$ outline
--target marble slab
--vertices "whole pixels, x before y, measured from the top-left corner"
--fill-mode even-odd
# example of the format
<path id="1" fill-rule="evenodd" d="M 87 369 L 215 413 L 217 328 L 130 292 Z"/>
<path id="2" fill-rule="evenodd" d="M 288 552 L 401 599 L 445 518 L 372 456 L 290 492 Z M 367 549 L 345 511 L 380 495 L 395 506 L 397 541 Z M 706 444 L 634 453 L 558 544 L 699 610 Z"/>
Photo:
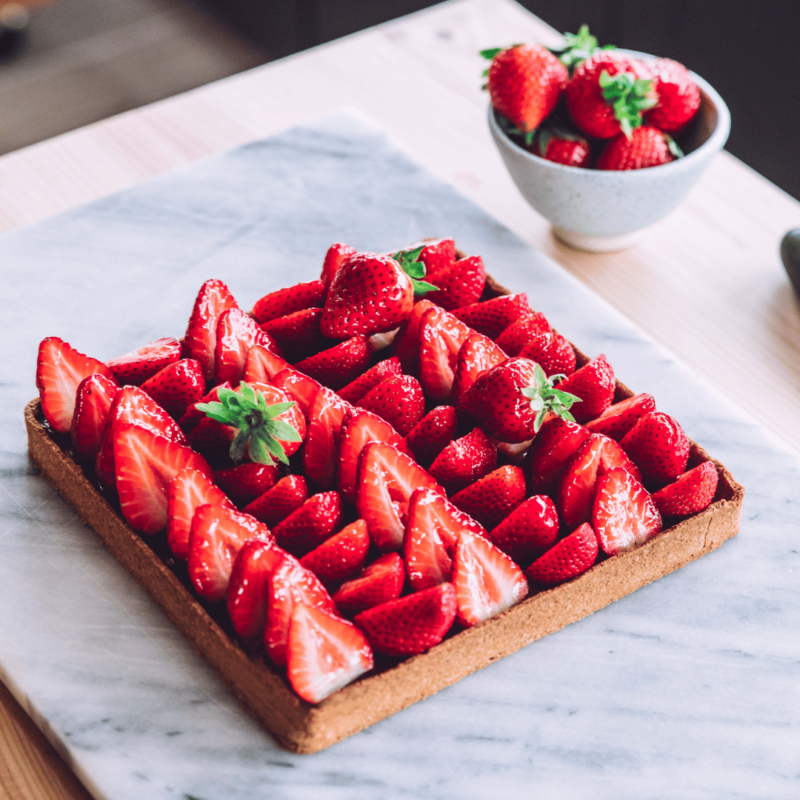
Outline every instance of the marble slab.
<path id="1" fill-rule="evenodd" d="M 800 460 L 754 421 L 744 416 L 576 280 L 392 145 L 378 130 L 345 113 L 272 137 L 0 238 L 3 302 L 0 435 L 0 675 L 42 726 L 92 793 L 103 800 L 168 800 L 449 798 L 798 798 L 800 787 Z M 224 279 L 244 308 L 275 287 L 317 277 L 326 247 L 338 239 L 362 249 L 389 250 L 425 236 L 455 236 L 463 251 L 482 254 L 491 273 L 505 285 L 528 292 L 533 305 L 590 355 L 605 352 L 623 381 L 636 390 L 647 391 L 748 488 L 741 533 L 717 551 L 320 754 L 305 756 L 286 753 L 240 709 L 211 671 L 28 461 L 21 410 L 33 394 L 36 345 L 46 335 L 59 335 L 85 353 L 107 359 L 160 336 L 182 336 L 196 290 L 209 276 Z"/>

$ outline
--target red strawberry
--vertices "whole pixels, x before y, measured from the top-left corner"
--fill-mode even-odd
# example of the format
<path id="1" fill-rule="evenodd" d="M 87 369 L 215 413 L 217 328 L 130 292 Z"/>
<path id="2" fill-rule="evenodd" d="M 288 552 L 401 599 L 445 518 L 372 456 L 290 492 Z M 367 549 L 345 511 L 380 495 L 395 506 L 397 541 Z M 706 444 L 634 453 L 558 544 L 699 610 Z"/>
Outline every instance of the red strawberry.
<path id="1" fill-rule="evenodd" d="M 544 315 L 539 312 L 531 312 L 530 314 L 522 316 L 505 328 L 496 338 L 496 344 L 507 354 L 512 357 L 520 354 L 523 348 L 528 344 L 539 334 L 550 332 L 550 325 Z"/>
<path id="2" fill-rule="evenodd" d="M 434 479 L 444 487 L 448 494 L 453 494 L 480 479 L 497 467 L 497 449 L 480 427 L 476 427 L 467 435 L 448 444 L 436 458 L 428 470 Z"/>
<path id="3" fill-rule="evenodd" d="M 262 329 L 274 339 L 287 359 L 293 362 L 298 361 L 314 354 L 330 346 L 331 342 L 321 335 L 319 326 L 322 312 L 322 308 L 308 308 L 271 320 L 261 325 Z"/>
<path id="4" fill-rule="evenodd" d="M 515 46 L 501 51 L 495 55 L 489 68 L 487 85 L 494 109 L 509 120 L 524 133 L 532 132 L 547 118 L 556 106 L 569 78 L 566 68 L 557 57 L 541 44 Z"/>
<path id="5" fill-rule="evenodd" d="M 425 466 L 429 465 L 441 451 L 456 435 L 458 424 L 455 409 L 451 406 L 438 406 L 430 411 L 409 433 L 406 437 L 406 442 L 417 462 Z"/>
<path id="6" fill-rule="evenodd" d="M 662 520 L 656 504 L 638 480 L 624 468 L 614 468 L 598 480 L 592 514 L 592 523 L 600 546 L 605 553 L 612 556 L 643 543 L 662 530 Z"/>
<path id="7" fill-rule="evenodd" d="M 228 380 L 234 387 L 242 380 L 248 352 L 254 345 L 260 345 L 280 355 L 277 344 L 266 332 L 262 331 L 253 319 L 237 308 L 232 308 L 225 311 L 219 316 L 216 335 L 214 382 L 218 384 Z"/>
<path id="8" fill-rule="evenodd" d="M 398 433 L 406 436 L 425 415 L 425 397 L 418 379 L 408 375 L 395 375 L 385 379 L 366 394 L 358 403 L 360 407 L 381 417 L 391 424 Z"/>
<path id="9" fill-rule="evenodd" d="M 602 433 L 617 441 L 621 440 L 638 421 L 641 417 L 650 412 L 656 410 L 655 401 L 651 394 L 642 393 L 612 405 L 600 415 L 586 424 L 587 429 L 594 433 Z"/>
<path id="10" fill-rule="evenodd" d="M 437 272 L 436 277 L 428 276 L 431 283 L 439 288 L 432 296 L 439 306 L 449 311 L 478 302 L 483 293 L 486 279 L 484 263 L 480 256 L 471 256 L 456 261 L 450 266 Z"/>
<path id="11" fill-rule="evenodd" d="M 167 366 L 179 360 L 182 346 L 178 340 L 171 337 L 159 339 L 133 351 L 108 361 L 106 363 L 121 384 L 132 384 L 139 385 Z"/>
<path id="12" fill-rule="evenodd" d="M 210 504 L 224 506 L 233 510 L 234 506 L 222 490 L 214 484 L 207 474 L 196 469 L 188 468 L 178 473 L 169 485 L 167 494 L 168 500 L 168 512 L 167 541 L 174 555 L 178 558 L 184 560 L 188 558 L 192 520 L 196 509 L 201 506 Z"/>
<path id="13" fill-rule="evenodd" d="M 455 365 L 453 382 L 450 398 L 455 405 L 463 395 L 475 382 L 479 377 L 493 367 L 509 359 L 506 353 L 495 343 L 490 339 L 482 334 L 472 333 L 466 339 L 459 350 Z"/>
<path id="14" fill-rule="evenodd" d="M 437 486 L 433 478 L 409 457 L 391 445 L 383 442 L 370 442 L 363 449 L 359 458 L 356 504 L 359 516 L 367 522 L 371 539 L 381 551 L 399 550 L 403 543 L 407 505 L 414 490 L 421 487 L 433 488 Z"/>
<path id="15" fill-rule="evenodd" d="M 323 283 L 326 291 L 330 286 L 332 282 L 345 260 L 351 256 L 356 255 L 357 251 L 349 245 L 341 243 L 335 243 L 327 250 L 324 260 L 321 277 Z"/>
<path id="16" fill-rule="evenodd" d="M 335 485 L 336 473 L 339 461 L 339 442 L 343 423 L 346 415 L 352 412 L 352 406 L 343 400 L 332 390 L 325 387 L 320 387 L 308 413 L 308 428 L 303 455 L 304 473 L 322 489 L 329 489 Z"/>
<path id="17" fill-rule="evenodd" d="M 290 475 L 281 479 L 271 488 L 244 508 L 244 512 L 250 514 L 271 527 L 275 526 L 285 519 L 302 506 L 308 497 L 308 488 L 305 480 L 302 476 Z"/>
<path id="18" fill-rule="evenodd" d="M 597 537 L 590 524 L 584 523 L 573 532 L 560 541 L 530 565 L 525 574 L 533 588 L 548 588 L 572 579 L 584 573 L 595 563 L 599 551 Z"/>
<path id="19" fill-rule="evenodd" d="M 442 401 L 450 395 L 454 378 L 454 373 L 460 348 L 472 332 L 469 328 L 452 314 L 435 305 L 427 310 L 420 321 L 419 332 L 419 343 L 418 370 L 420 382 L 427 397 L 436 402 Z"/>
<path id="20" fill-rule="evenodd" d="M 367 338 L 359 335 L 355 336 L 328 349 L 304 359 L 295 365 L 297 370 L 310 376 L 316 381 L 333 389 L 340 389 L 352 381 L 366 369 L 373 354 Z"/>
<path id="21" fill-rule="evenodd" d="M 629 138 L 624 134 L 620 134 L 610 140 L 599 156 L 596 166 L 598 170 L 632 170 L 653 167 L 671 162 L 682 154 L 672 139 L 668 135 L 656 128 L 644 126 L 634 129 Z"/>
<path id="22" fill-rule="evenodd" d="M 526 500 L 515 509 L 497 526 L 492 530 L 488 537 L 494 545 L 507 554 L 518 564 L 524 567 L 543 554 L 556 543 L 559 535 L 559 520 L 555 505 L 550 498 L 543 496 L 533 496 Z"/>
<path id="23" fill-rule="evenodd" d="M 142 389 L 146 392 L 174 418 L 178 419 L 186 412 L 190 405 L 200 401 L 205 394 L 205 381 L 201 366 L 198 361 L 191 359 L 183 359 L 169 365 L 151 377 L 142 384 Z"/>
<path id="24" fill-rule="evenodd" d="M 390 656 L 401 657 L 423 653 L 440 642 L 450 628 L 456 616 L 457 606 L 455 588 L 449 583 L 444 583 L 430 588 L 369 609 L 356 616 L 355 623 L 366 635 L 374 650 Z"/>
<path id="25" fill-rule="evenodd" d="M 576 404 L 571 408 L 577 421 L 583 423 L 595 418 L 604 412 L 612 403 L 615 391 L 615 381 L 613 369 L 604 355 L 600 355 L 573 373 L 557 386 L 559 390 L 575 395 L 582 400 Z"/>
<path id="26" fill-rule="evenodd" d="M 119 388 L 117 384 L 100 374 L 94 373 L 81 381 L 76 392 L 75 409 L 71 429 L 72 446 L 78 455 L 85 461 L 93 463 L 100 451 L 106 431 L 110 410 Z"/>
<path id="27" fill-rule="evenodd" d="M 359 519 L 325 541 L 300 559 L 300 563 L 315 574 L 328 588 L 337 586 L 344 581 L 352 578 L 363 569 L 367 559 L 370 543 L 367 525 L 363 520 Z"/>
<path id="28" fill-rule="evenodd" d="M 423 314 L 436 305 L 429 300 L 421 299 L 414 304 L 410 316 L 401 326 L 391 345 L 391 352 L 395 354 L 401 363 L 403 371 L 407 373 L 416 373 L 419 359 L 419 331 Z"/>
<path id="29" fill-rule="evenodd" d="M 296 603 L 292 614 L 287 645 L 287 676 L 295 692 L 304 700 L 310 703 L 319 703 L 339 689 L 350 683 L 373 667 L 373 656 L 371 647 L 361 631 L 351 623 L 304 603 Z"/>
<path id="30" fill-rule="evenodd" d="M 271 381 L 272 385 L 280 389 L 290 396 L 298 405 L 303 414 L 308 415 L 312 404 L 321 386 L 316 380 L 294 369 L 288 368 L 277 373 Z"/>
<path id="31" fill-rule="evenodd" d="M 463 307 L 454 312 L 456 317 L 475 330 L 493 339 L 497 337 L 510 325 L 519 319 L 532 313 L 525 292 L 520 294 L 504 295 Z"/>
<path id="32" fill-rule="evenodd" d="M 668 133 L 677 134 L 689 123 L 699 109 L 701 99 L 699 90 L 689 71 L 681 64 L 670 59 L 660 58 L 649 64 L 653 76 L 655 93 L 658 99 L 657 105 L 645 113 L 644 117 L 646 124 L 660 129 Z"/>
<path id="33" fill-rule="evenodd" d="M 652 495 L 652 498 L 662 515 L 666 517 L 681 517 L 700 512 L 709 506 L 714 498 L 718 482 L 718 476 L 715 465 L 711 461 L 707 461 L 686 472 L 675 481 Z"/>
<path id="34" fill-rule="evenodd" d="M 49 424 L 58 432 L 68 434 L 71 430 L 78 386 L 86 378 L 95 373 L 99 374 L 116 384 L 113 372 L 102 362 L 82 354 L 57 337 L 49 337 L 40 342 L 37 361 L 36 384 L 40 394 L 42 410 Z"/>
<path id="35" fill-rule="evenodd" d="M 677 421 L 663 412 L 653 411 L 641 417 L 634 427 L 623 438 L 620 443 L 623 449 L 640 470 L 644 484 L 650 487 L 659 488 L 673 481 L 685 471 L 690 451 L 690 441 Z"/>
<path id="36" fill-rule="evenodd" d="M 137 425 L 116 422 L 108 432 L 112 435 L 117 488 L 122 514 L 129 524 L 137 530 L 149 535 L 162 531 L 168 525 L 168 486 L 178 473 L 187 468 L 197 469 L 210 477 L 211 471 L 204 459 L 188 447 L 184 447 Z"/>
<path id="37" fill-rule="evenodd" d="M 417 259 L 426 265 L 426 278 L 431 279 L 448 268 L 456 261 L 457 255 L 454 239 L 439 239 L 423 241 L 411 246 L 409 251 L 421 246 L 423 247 Z"/>
<path id="38" fill-rule="evenodd" d="M 221 281 L 213 279 L 205 282 L 197 295 L 183 342 L 183 357 L 196 359 L 201 365 L 206 380 L 210 382 L 214 378 L 218 320 L 221 314 L 229 309 L 238 307 L 227 286 Z"/>
<path id="39" fill-rule="evenodd" d="M 623 468 L 639 480 L 639 471 L 616 442 L 609 438 L 600 434 L 593 434 L 580 446 L 565 465 L 557 495 L 557 504 L 564 526 L 571 530 L 591 518 L 592 504 L 599 478 L 614 468 Z"/>
<path id="40" fill-rule="evenodd" d="M 341 498 L 338 492 L 332 491 L 313 495 L 298 508 L 274 527 L 273 532 L 279 545 L 288 552 L 298 557 L 307 554 L 333 535 L 342 525 L 342 507 Z"/>
<path id="41" fill-rule="evenodd" d="M 346 616 L 353 616 L 369 608 L 394 600 L 399 597 L 402 591 L 405 578 L 405 573 L 402 560 L 397 553 L 389 553 L 378 558 L 367 567 L 360 576 L 343 584 L 332 597 L 341 613 Z"/>
<path id="42" fill-rule="evenodd" d="M 285 360 L 262 345 L 254 345 L 247 353 L 242 380 L 246 382 L 253 382 L 270 383 L 275 376 L 283 370 L 290 366 Z"/>
<path id="43" fill-rule="evenodd" d="M 530 342 L 521 350 L 520 355 L 539 363 L 548 377 L 558 374 L 570 375 L 576 370 L 576 355 L 573 347 L 567 339 L 554 331 L 543 332 L 532 338 Z"/>
<path id="44" fill-rule="evenodd" d="M 211 418 L 205 417 L 195 426 L 189 430 L 188 438 L 192 448 L 203 455 L 217 470 L 230 465 L 231 461 L 230 457 L 231 437 L 230 430 Z"/>
<path id="45" fill-rule="evenodd" d="M 459 621 L 467 627 L 481 623 L 518 603 L 527 596 L 528 585 L 524 575 L 512 559 L 483 537 L 467 531 L 462 531 L 456 545 L 452 580 L 456 593 Z"/>
<path id="46" fill-rule="evenodd" d="M 232 389 L 231 383 L 225 382 L 214 387 L 197 402 L 191 404 L 184 414 L 178 420 L 178 425 L 187 434 L 204 419 L 206 419 L 206 415 L 204 411 L 199 410 L 198 405 L 204 403 L 214 402 L 219 400 L 219 391 L 222 389 Z"/>
<path id="47" fill-rule="evenodd" d="M 256 302 L 251 312 L 252 316 L 260 325 L 305 309 L 321 308 L 325 295 L 325 285 L 321 279 L 306 283 L 301 283 L 275 291 L 266 295 Z"/>
<path id="48" fill-rule="evenodd" d="M 566 462 L 589 436 L 589 431 L 579 424 L 557 417 L 553 417 L 545 422 L 536 437 L 525 459 L 524 466 L 527 478 L 529 493 L 533 495 L 545 495 L 555 497 Z"/>
<path id="49" fill-rule="evenodd" d="M 248 462 L 237 466 L 214 471 L 214 479 L 217 484 L 232 501 L 238 506 L 244 506 L 262 495 L 275 485 L 279 475 L 279 467 L 275 464 L 270 465 Z"/>
<path id="50" fill-rule="evenodd" d="M 536 155 L 552 162 L 574 167 L 589 168 L 591 159 L 591 151 L 589 143 L 585 138 L 565 129 L 545 128 L 537 135 L 532 152 Z"/>
<path id="51" fill-rule="evenodd" d="M 395 357 L 391 357 L 378 363 L 346 386 L 338 391 L 339 396 L 349 403 L 356 404 L 372 389 L 388 377 L 403 375 L 399 359 Z"/>
<path id="52" fill-rule="evenodd" d="M 524 474 L 519 467 L 509 465 L 501 467 L 455 495 L 451 499 L 453 504 L 476 520 L 488 529 L 493 529 L 525 499 L 526 493 Z"/>

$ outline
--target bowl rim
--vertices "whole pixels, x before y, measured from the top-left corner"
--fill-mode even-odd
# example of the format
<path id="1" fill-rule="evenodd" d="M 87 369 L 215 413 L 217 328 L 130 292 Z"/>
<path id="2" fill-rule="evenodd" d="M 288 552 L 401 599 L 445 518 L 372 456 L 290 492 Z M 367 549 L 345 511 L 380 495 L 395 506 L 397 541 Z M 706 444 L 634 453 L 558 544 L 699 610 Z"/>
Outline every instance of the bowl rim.
<path id="1" fill-rule="evenodd" d="M 689 69 L 691 76 L 717 113 L 717 123 L 706 141 L 694 150 L 684 156 L 666 164 L 658 165 L 659 174 L 664 175 L 666 170 L 676 171 L 686 169 L 688 164 L 705 156 L 711 151 L 719 151 L 724 147 L 730 132 L 730 112 L 725 102 L 716 90 L 704 79 Z M 594 176 L 597 180 L 625 180 L 629 181 L 646 180 L 654 168 L 626 170 L 602 170 L 591 168 L 569 166 L 542 158 L 521 147 L 504 132 L 497 122 L 494 109 L 490 100 L 488 107 L 489 126 L 495 138 L 499 138 L 514 151 L 535 164 L 556 171 L 564 171 L 568 174 L 585 174 Z M 617 52 L 631 55 L 646 61 L 654 61 L 661 57 L 639 51 L 618 48 Z"/>

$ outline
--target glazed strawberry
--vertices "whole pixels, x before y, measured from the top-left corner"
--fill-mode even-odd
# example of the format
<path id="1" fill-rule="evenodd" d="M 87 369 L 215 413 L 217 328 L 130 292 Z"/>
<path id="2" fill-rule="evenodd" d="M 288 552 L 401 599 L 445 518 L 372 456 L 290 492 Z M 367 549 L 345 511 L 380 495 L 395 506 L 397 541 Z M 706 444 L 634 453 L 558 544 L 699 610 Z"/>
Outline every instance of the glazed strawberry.
<path id="1" fill-rule="evenodd" d="M 320 383 L 333 389 L 340 389 L 352 381 L 366 369 L 372 355 L 372 351 L 366 336 L 358 335 L 312 356 L 306 358 L 295 365 L 297 370 L 310 376 Z"/>
<path id="2" fill-rule="evenodd" d="M 158 372 L 143 383 L 141 388 L 146 392 L 174 418 L 179 419 L 191 405 L 201 400 L 205 394 L 205 381 L 200 363 L 192 359 L 182 359 L 171 364 Z"/>
<path id="3" fill-rule="evenodd" d="M 639 481 L 625 469 L 616 467 L 598 480 L 592 514 L 592 524 L 597 536 L 601 549 L 610 556 L 629 550 L 660 532 L 662 528 L 662 520 L 656 504 Z"/>
<path id="4" fill-rule="evenodd" d="M 260 345 L 280 355 L 279 349 L 272 337 L 261 329 L 253 319 L 237 308 L 232 308 L 225 311 L 219 316 L 216 333 L 214 383 L 228 381 L 235 387 L 242 380 L 248 352 L 254 345 Z"/>
<path id="5" fill-rule="evenodd" d="M 654 411 L 644 415 L 619 443 L 641 472 L 643 481 L 647 486 L 659 488 L 675 479 L 685 471 L 688 461 L 690 446 L 688 438 L 677 421 L 663 412 Z"/>
<path id="6" fill-rule="evenodd" d="M 547 495 L 554 499 L 566 463 L 589 436 L 589 431 L 579 424 L 557 417 L 553 417 L 545 422 L 533 442 L 526 456 L 524 464 L 529 493 L 533 495 Z"/>
<path id="7" fill-rule="evenodd" d="M 329 589 L 337 586 L 346 580 L 351 579 L 364 568 L 368 554 L 370 542 L 367 525 L 363 520 L 359 519 L 325 541 L 300 559 L 300 563 L 315 574 Z"/>
<path id="8" fill-rule="evenodd" d="M 40 342 L 37 361 L 36 384 L 40 394 L 42 410 L 47 421 L 58 432 L 68 434 L 71 430 L 78 386 L 86 378 L 96 373 L 101 375 L 113 383 L 117 382 L 112 371 L 102 362 L 82 354 L 57 337 L 49 337 Z"/>
<path id="9" fill-rule="evenodd" d="M 250 514 L 271 527 L 275 526 L 285 519 L 302 506 L 309 496 L 308 488 L 304 477 L 295 475 L 290 475 L 279 480 L 276 484 L 255 500 L 245 507 L 244 511 Z"/>
<path id="10" fill-rule="evenodd" d="M 287 316 L 306 309 L 321 308 L 324 300 L 326 287 L 322 279 L 305 283 L 301 283 L 275 291 L 266 295 L 256 302 L 251 313 L 256 322 L 262 325 L 278 318 Z"/>
<path id="11" fill-rule="evenodd" d="M 218 320 L 221 314 L 229 309 L 238 307 L 228 288 L 222 281 L 212 279 L 205 282 L 197 295 L 183 342 L 183 357 L 196 359 L 201 365 L 206 380 L 210 382 L 214 378 Z"/>
<path id="12" fill-rule="evenodd" d="M 436 306 L 431 300 L 421 299 L 415 303 L 407 320 L 401 326 L 391 345 L 391 351 L 398 358 L 405 373 L 417 373 L 419 353 L 419 331 L 422 318 L 426 311 Z"/>
<path id="13" fill-rule="evenodd" d="M 75 406 L 71 430 L 71 439 L 73 448 L 80 458 L 89 463 L 93 463 L 100 451 L 105 434 L 111 407 L 119 389 L 117 383 L 98 373 L 94 373 L 81 381 L 76 392 Z"/>
<path id="14" fill-rule="evenodd" d="M 273 527 L 273 532 L 279 545 L 288 552 L 298 557 L 307 554 L 333 535 L 342 525 L 342 507 L 341 498 L 338 492 L 333 491 L 313 495 L 302 504 L 299 508 Z"/>
<path id="15" fill-rule="evenodd" d="M 567 166 L 589 168 L 591 159 L 591 150 L 588 140 L 582 136 L 566 129 L 558 128 L 543 128 L 536 137 L 533 146 L 533 153 L 547 160 Z"/>
<path id="16" fill-rule="evenodd" d="M 552 547 L 559 537 L 559 520 L 555 505 L 550 498 L 540 495 L 530 497 L 518 506 L 497 526 L 488 535 L 489 540 L 497 547 L 508 555 L 519 565 L 525 567 Z"/>
<path id="17" fill-rule="evenodd" d="M 296 603 L 292 614 L 287 645 L 287 676 L 294 691 L 306 702 L 319 703 L 334 692 L 350 683 L 373 667 L 373 656 L 371 647 L 361 631 L 351 623 L 304 603 Z"/>
<path id="18" fill-rule="evenodd" d="M 336 476 L 339 459 L 339 442 L 343 423 L 346 415 L 353 412 L 352 406 L 343 400 L 332 390 L 325 387 L 320 387 L 308 413 L 308 427 L 303 454 L 303 464 L 305 475 L 322 489 L 331 489 L 335 484 Z"/>
<path id="19" fill-rule="evenodd" d="M 464 530 L 460 535 L 456 546 L 452 581 L 456 594 L 459 622 L 469 627 L 480 623 L 515 605 L 526 597 L 528 590 L 527 580 L 521 570 L 512 559 L 483 537 Z"/>
<path id="20" fill-rule="evenodd" d="M 215 469 L 227 468 L 231 463 L 230 454 L 231 442 L 230 429 L 209 417 L 205 417 L 187 433 L 191 447 L 206 458 Z"/>
<path id="21" fill-rule="evenodd" d="M 556 56 L 540 44 L 514 46 L 496 53 L 489 68 L 487 86 L 494 109 L 508 119 L 523 133 L 533 132 L 550 114 L 559 100 L 568 80 L 567 69 Z M 495 51 L 484 51 L 486 55 Z"/>
<path id="22" fill-rule="evenodd" d="M 178 473 L 187 468 L 196 469 L 210 477 L 211 471 L 204 459 L 188 447 L 181 446 L 140 426 L 117 421 L 109 431 L 112 436 L 117 490 L 123 516 L 132 527 L 148 535 L 152 535 L 166 529 L 168 522 L 168 486 Z"/>
<path id="23" fill-rule="evenodd" d="M 261 326 L 262 330 L 269 334 L 278 344 L 283 355 L 292 363 L 308 357 L 328 348 L 333 343 L 321 335 L 319 326 L 322 312 L 322 308 L 312 308 L 298 311 L 288 315 L 271 320 Z"/>
<path id="24" fill-rule="evenodd" d="M 528 299 L 525 293 L 504 295 L 458 309 L 454 314 L 467 325 L 476 331 L 494 339 L 500 335 L 507 327 L 522 317 L 530 315 L 531 311 L 528 303 Z"/>
<path id="25" fill-rule="evenodd" d="M 533 311 L 520 317 L 505 328 L 496 338 L 496 344 L 509 356 L 515 356 L 520 354 L 523 348 L 539 334 L 551 331 L 549 323 L 543 314 Z"/>
<path id="26" fill-rule="evenodd" d="M 351 256 L 356 255 L 356 250 L 349 245 L 341 243 L 335 243 L 330 247 L 326 253 L 323 264 L 321 279 L 324 285 L 326 292 L 345 260 Z"/>
<path id="27" fill-rule="evenodd" d="M 396 553 L 389 553 L 380 557 L 366 567 L 360 576 L 343 584 L 333 596 L 333 600 L 341 613 L 346 616 L 353 616 L 369 608 L 394 600 L 399 597 L 402 591 L 405 578 L 405 573 L 402 558 Z"/>
<path id="28" fill-rule="evenodd" d="M 483 334 L 471 333 L 460 347 L 456 360 L 450 400 L 457 405 L 459 400 L 463 395 L 475 382 L 484 373 L 507 360 L 508 356 L 497 344 Z"/>
<path id="29" fill-rule="evenodd" d="M 602 433 L 617 441 L 621 440 L 643 415 L 656 410 L 654 398 L 650 394 L 642 393 L 612 405 L 600 415 L 586 424 L 587 429 L 594 433 Z"/>
<path id="30" fill-rule="evenodd" d="M 182 345 L 178 340 L 171 337 L 159 339 L 131 352 L 110 360 L 105 363 L 112 371 L 120 384 L 130 384 L 139 385 L 164 368 L 180 359 Z"/>
<path id="31" fill-rule="evenodd" d="M 455 588 L 449 582 L 370 608 L 356 616 L 355 623 L 364 633 L 375 651 L 391 656 L 402 657 L 423 653 L 442 641 L 455 619 L 457 608 Z"/>
<path id="32" fill-rule="evenodd" d="M 372 542 L 382 551 L 399 550 L 403 543 L 407 505 L 414 490 L 421 488 L 437 488 L 435 480 L 409 457 L 395 447 L 384 442 L 370 442 L 363 449 L 359 458 L 356 503 L 359 516 L 367 522 Z"/>
<path id="33" fill-rule="evenodd" d="M 411 246 L 410 251 L 422 246 L 418 259 L 426 266 L 426 276 L 431 279 L 450 267 L 457 260 L 457 254 L 454 239 L 447 238 L 424 241 Z"/>
<path id="34" fill-rule="evenodd" d="M 484 263 L 480 256 L 469 256 L 454 262 L 449 267 L 439 270 L 435 277 L 428 276 L 431 283 L 440 289 L 435 294 L 435 303 L 446 310 L 454 310 L 477 302 L 483 294 L 486 278 Z"/>
<path id="35" fill-rule="evenodd" d="M 169 485 L 167 494 L 168 500 L 168 512 L 167 541 L 174 555 L 178 558 L 184 560 L 188 558 L 192 520 L 196 509 L 204 505 L 213 504 L 233 509 L 234 506 L 222 490 L 216 486 L 207 474 L 197 469 L 187 468 L 178 473 Z"/>
<path id="36" fill-rule="evenodd" d="M 434 305 L 424 313 L 420 322 L 419 337 L 418 375 L 426 396 L 436 402 L 442 401 L 450 395 L 454 378 L 454 373 L 460 348 L 472 332 L 469 328 L 452 314 Z"/>
<path id="37" fill-rule="evenodd" d="M 428 466 L 448 443 L 456 437 L 458 422 L 455 410 L 452 406 L 438 406 L 430 411 L 409 433 L 406 437 L 406 442 L 416 461 L 424 466 Z"/>
<path id="38" fill-rule="evenodd" d="M 395 375 L 387 378 L 372 389 L 358 402 L 359 407 L 376 414 L 390 423 L 399 434 L 406 435 L 419 423 L 425 414 L 425 397 L 419 381 L 411 375 Z"/>
<path id="39" fill-rule="evenodd" d="M 576 355 L 574 349 L 568 340 L 555 331 L 547 331 L 537 335 L 520 351 L 520 355 L 539 363 L 548 377 L 558 374 L 570 375 L 576 370 Z"/>
<path id="40" fill-rule="evenodd" d="M 584 573 L 596 562 L 599 551 L 597 537 L 589 522 L 583 524 L 534 561 L 525 572 L 532 588 L 548 588 L 572 579 Z"/>
<path id="41" fill-rule="evenodd" d="M 436 458 L 429 469 L 431 476 L 450 494 L 455 494 L 494 470 L 497 465 L 497 449 L 480 427 L 476 427 L 467 435 L 448 444 Z"/>
<path id="42" fill-rule="evenodd" d="M 356 404 L 372 389 L 388 377 L 403 375 L 399 358 L 391 357 L 380 362 L 365 372 L 349 384 L 338 391 L 339 396 L 349 403 Z"/>
<path id="43" fill-rule="evenodd" d="M 501 467 L 455 495 L 451 499 L 454 505 L 472 517 L 489 530 L 493 529 L 519 505 L 524 501 L 526 494 L 524 474 L 520 467 L 510 465 Z"/>
<path id="44" fill-rule="evenodd" d="M 571 408 L 577 422 L 583 423 L 595 418 L 604 412 L 612 403 L 615 391 L 615 380 L 613 370 L 604 355 L 600 355 L 570 375 L 558 384 L 558 389 L 576 396 L 581 399 L 581 403 L 577 403 Z"/>
<path id="45" fill-rule="evenodd" d="M 648 168 L 668 163 L 681 156 L 682 152 L 669 135 L 653 127 L 643 126 L 633 130 L 629 137 L 620 133 L 606 144 L 597 161 L 597 170 L 630 170 Z"/>
<path id="46" fill-rule="evenodd" d="M 225 382 L 214 387 L 197 402 L 191 404 L 184 413 L 178 420 L 179 427 L 187 434 L 194 428 L 204 419 L 206 419 L 206 414 L 197 407 L 201 404 L 212 402 L 219 400 L 219 391 L 222 389 L 232 389 L 231 383 Z"/>
<path id="47" fill-rule="evenodd" d="M 214 481 L 231 500 L 238 506 L 244 506 L 262 495 L 274 486 L 279 476 L 279 469 L 277 465 L 268 465 L 250 462 L 246 462 L 237 466 L 214 471 Z"/>
<path id="48" fill-rule="evenodd" d="M 649 64 L 654 82 L 653 88 L 658 99 L 658 104 L 646 112 L 644 118 L 646 124 L 672 134 L 677 134 L 690 122 L 700 107 L 700 92 L 689 71 L 681 64 L 670 59 L 660 58 Z"/>
<path id="49" fill-rule="evenodd" d="M 661 513 L 664 517 L 682 517 L 697 513 L 708 507 L 714 499 L 718 482 L 718 474 L 715 466 L 711 461 L 707 461 L 686 472 L 675 481 L 652 495 L 653 500 Z"/>
<path id="50" fill-rule="evenodd" d="M 271 381 L 272 385 L 284 391 L 290 398 L 296 402 L 304 415 L 308 415 L 312 404 L 321 386 L 319 382 L 295 369 L 287 368 L 277 373 Z"/>
<path id="51" fill-rule="evenodd" d="M 255 345 L 247 352 L 242 380 L 249 383 L 253 382 L 270 383 L 277 374 L 290 366 L 288 362 L 262 345 Z"/>
<path id="52" fill-rule="evenodd" d="M 614 468 L 624 468 L 639 481 L 639 470 L 615 441 L 601 434 L 591 434 L 576 451 L 564 467 L 556 498 L 563 525 L 570 530 L 591 519 L 592 506 L 599 478 Z"/>

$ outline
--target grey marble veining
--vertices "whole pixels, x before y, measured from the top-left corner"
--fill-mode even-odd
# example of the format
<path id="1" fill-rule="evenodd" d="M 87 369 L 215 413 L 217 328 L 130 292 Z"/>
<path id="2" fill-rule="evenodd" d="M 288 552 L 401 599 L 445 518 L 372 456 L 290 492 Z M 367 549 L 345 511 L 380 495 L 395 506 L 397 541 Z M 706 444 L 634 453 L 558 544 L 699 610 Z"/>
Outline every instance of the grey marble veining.
<path id="1" fill-rule="evenodd" d="M 0 239 L 4 302 L 0 468 L 0 673 L 52 737 L 96 797 L 106 800 L 235 800 L 247 798 L 436 798 L 798 798 L 800 792 L 800 462 L 757 424 L 744 417 L 577 281 L 387 142 L 381 133 L 346 115 L 338 115 L 212 159 Z M 182 336 L 197 288 L 209 276 L 224 279 L 245 308 L 271 289 L 318 276 L 323 254 L 333 240 L 383 252 L 425 236 L 454 235 L 464 251 L 482 254 L 490 272 L 507 286 L 528 291 L 532 304 L 589 354 L 606 353 L 624 383 L 655 395 L 660 408 L 674 414 L 692 437 L 727 464 L 748 490 L 741 534 L 716 552 L 320 754 L 304 757 L 284 752 L 247 716 L 161 613 L 28 462 L 21 408 L 33 395 L 37 343 L 46 335 L 60 335 L 82 351 L 106 359 L 160 336 Z"/>

